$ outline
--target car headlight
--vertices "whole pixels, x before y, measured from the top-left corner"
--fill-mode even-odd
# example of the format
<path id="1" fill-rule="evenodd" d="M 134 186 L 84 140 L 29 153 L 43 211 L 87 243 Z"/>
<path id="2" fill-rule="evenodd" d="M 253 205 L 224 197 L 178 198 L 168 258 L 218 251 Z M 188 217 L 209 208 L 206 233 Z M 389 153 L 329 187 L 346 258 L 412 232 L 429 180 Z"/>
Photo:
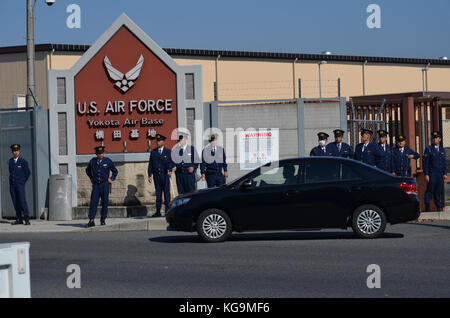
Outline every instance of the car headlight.
<path id="1" fill-rule="evenodd" d="M 180 198 L 182 199 L 178 199 L 173 202 L 172 207 L 175 207 L 187 204 L 191 199 L 192 198 Z"/>

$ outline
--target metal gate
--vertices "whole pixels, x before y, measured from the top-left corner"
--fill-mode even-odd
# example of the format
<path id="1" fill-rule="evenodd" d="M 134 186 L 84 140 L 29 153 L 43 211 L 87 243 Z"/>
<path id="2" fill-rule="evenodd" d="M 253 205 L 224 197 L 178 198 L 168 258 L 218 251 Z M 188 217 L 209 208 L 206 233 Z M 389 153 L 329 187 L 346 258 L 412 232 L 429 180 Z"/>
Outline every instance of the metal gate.
<path id="1" fill-rule="evenodd" d="M 377 124 L 380 120 L 385 123 L 385 127 L 389 133 L 389 143 L 394 146 L 395 136 L 402 134 L 407 137 L 407 145 L 420 154 L 419 160 L 413 160 L 411 166 L 413 175 L 417 180 L 422 207 L 424 209 L 423 200 L 426 187 L 425 178 L 423 174 L 422 160 L 424 149 L 431 143 L 431 132 L 434 130 L 442 130 L 442 123 L 441 104 L 440 99 L 436 96 L 422 96 L 422 93 L 406 93 L 401 94 L 367 96 L 363 96 L 351 98 L 347 104 L 349 116 L 348 117 L 349 131 L 355 136 L 351 139 L 355 141 L 357 132 L 352 127 L 354 123 L 363 122 L 369 120 L 373 121 L 372 125 Z M 430 208 L 435 209 L 434 203 L 432 203 Z M 445 145 L 445 135 L 443 139 Z M 353 142 L 353 146 L 357 145 Z"/>
<path id="2" fill-rule="evenodd" d="M 8 160 L 12 157 L 10 146 L 16 143 L 21 145 L 21 157 L 28 161 L 31 172 L 31 175 L 26 184 L 26 198 L 30 213 L 30 217 L 39 217 L 46 206 L 46 186 L 48 178 L 49 169 L 48 154 L 48 112 L 40 108 L 30 109 L 0 109 L 0 200 L 1 216 L 4 218 L 10 218 L 15 217 L 15 211 L 10 196 Z"/>

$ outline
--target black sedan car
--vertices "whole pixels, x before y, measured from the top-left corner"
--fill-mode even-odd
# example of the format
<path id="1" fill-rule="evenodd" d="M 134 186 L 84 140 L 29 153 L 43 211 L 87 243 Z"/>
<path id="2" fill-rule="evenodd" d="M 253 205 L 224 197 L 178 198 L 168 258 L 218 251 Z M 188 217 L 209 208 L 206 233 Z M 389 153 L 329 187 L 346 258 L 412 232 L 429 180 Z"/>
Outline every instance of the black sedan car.
<path id="1" fill-rule="evenodd" d="M 384 232 L 387 223 L 394 224 L 417 219 L 421 213 L 415 179 L 398 177 L 393 176 L 376 168 L 354 160 L 334 157 L 309 157 L 283 160 L 263 166 L 230 183 L 218 188 L 206 189 L 179 196 L 173 200 L 166 216 L 168 230 L 196 232 L 207 242 L 218 242 L 226 240 L 232 232 L 336 228 L 346 229 L 350 226 L 360 238 L 375 238 Z"/>

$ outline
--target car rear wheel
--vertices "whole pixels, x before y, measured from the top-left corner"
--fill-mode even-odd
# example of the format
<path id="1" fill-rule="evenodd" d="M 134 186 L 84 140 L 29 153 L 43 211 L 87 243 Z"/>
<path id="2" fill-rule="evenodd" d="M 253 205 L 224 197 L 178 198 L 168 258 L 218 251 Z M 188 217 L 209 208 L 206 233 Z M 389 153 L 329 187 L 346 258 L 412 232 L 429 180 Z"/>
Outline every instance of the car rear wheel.
<path id="1" fill-rule="evenodd" d="M 232 226 L 231 221 L 228 215 L 224 212 L 218 209 L 209 209 L 203 212 L 202 212 L 198 219 L 197 224 L 197 230 L 198 234 L 202 237 L 202 239 L 208 242 L 221 242 L 226 240 L 230 235 L 232 231 Z"/>
<path id="2" fill-rule="evenodd" d="M 386 227 L 386 217 L 384 213 L 381 209 L 376 206 L 372 205 L 365 205 L 356 209 L 353 214 L 352 221 L 352 226 L 353 230 L 359 237 L 368 239 L 375 238 L 381 235 L 384 231 Z"/>

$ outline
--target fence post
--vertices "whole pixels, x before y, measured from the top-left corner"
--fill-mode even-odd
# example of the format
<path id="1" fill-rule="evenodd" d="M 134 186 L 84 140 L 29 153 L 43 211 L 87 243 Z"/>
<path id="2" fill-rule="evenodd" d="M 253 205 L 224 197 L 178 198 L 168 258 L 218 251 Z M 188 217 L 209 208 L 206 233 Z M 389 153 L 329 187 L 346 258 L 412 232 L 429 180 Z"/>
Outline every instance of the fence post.
<path id="1" fill-rule="evenodd" d="M 402 106 L 401 112 L 403 115 L 401 119 L 400 119 L 403 123 L 403 130 L 402 134 L 406 135 L 408 142 L 409 146 L 412 150 L 416 151 L 416 147 L 415 138 L 416 134 L 414 98 L 415 97 L 403 97 L 401 108 Z M 417 164 L 411 164 L 411 170 L 413 176 L 417 173 Z"/>
<path id="2" fill-rule="evenodd" d="M 338 96 L 340 99 L 341 95 L 341 80 L 339 77 L 337 81 L 338 89 Z"/>
<path id="3" fill-rule="evenodd" d="M 299 98 L 302 98 L 302 89 L 301 82 L 302 84 L 301 79 L 302 78 L 299 78 L 298 81 L 299 96 Z"/>
<path id="4" fill-rule="evenodd" d="M 213 86 L 214 92 L 214 100 L 216 101 L 218 100 L 217 87 L 217 82 L 214 82 L 214 88 Z"/>

